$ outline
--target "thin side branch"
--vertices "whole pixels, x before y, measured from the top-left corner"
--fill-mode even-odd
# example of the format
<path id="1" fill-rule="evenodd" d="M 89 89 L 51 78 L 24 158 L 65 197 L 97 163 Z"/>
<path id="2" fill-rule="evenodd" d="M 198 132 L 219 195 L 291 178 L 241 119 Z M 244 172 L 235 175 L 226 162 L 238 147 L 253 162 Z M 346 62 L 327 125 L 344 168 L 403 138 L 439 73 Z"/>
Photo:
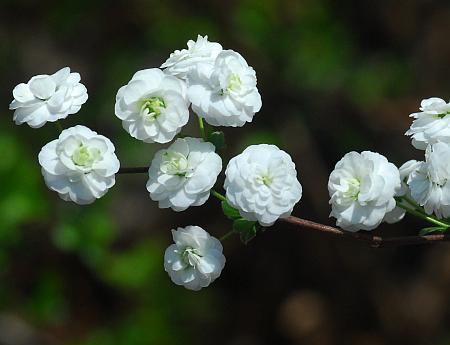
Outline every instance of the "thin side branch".
<path id="1" fill-rule="evenodd" d="M 279 220 L 295 226 L 300 227 L 306 230 L 324 233 L 337 237 L 350 239 L 368 244 L 370 247 L 377 248 L 389 246 L 402 246 L 427 244 L 450 241 L 450 234 L 436 234 L 420 236 L 416 235 L 411 236 L 391 237 L 384 237 L 371 235 L 370 233 L 352 232 L 347 231 L 334 227 L 299 218 L 294 216 L 290 216 Z M 148 173 L 148 167 L 124 167 L 119 169 L 118 174 L 129 174 Z M 225 197 L 214 191 L 212 193 L 221 200 Z"/>
<path id="2" fill-rule="evenodd" d="M 149 168 L 147 167 L 121 167 L 118 172 L 118 174 L 134 174 L 143 173 L 147 173 Z"/>
<path id="3" fill-rule="evenodd" d="M 280 220 L 304 229 L 312 231 L 320 232 L 343 238 L 347 238 L 358 241 L 364 242 L 370 246 L 370 247 L 377 248 L 389 246 L 398 246 L 415 245 L 428 244 L 440 242 L 450 241 L 450 234 L 441 234 L 418 236 L 386 237 L 375 236 L 368 233 L 357 233 L 346 231 L 330 226 L 299 218 L 292 216 Z"/>

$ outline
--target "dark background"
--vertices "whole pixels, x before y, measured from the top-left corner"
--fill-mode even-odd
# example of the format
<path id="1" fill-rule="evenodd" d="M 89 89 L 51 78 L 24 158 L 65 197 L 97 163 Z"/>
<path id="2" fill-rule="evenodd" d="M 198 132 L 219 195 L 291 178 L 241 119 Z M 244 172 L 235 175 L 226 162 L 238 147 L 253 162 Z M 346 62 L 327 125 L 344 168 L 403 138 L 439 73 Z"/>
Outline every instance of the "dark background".
<path id="1" fill-rule="evenodd" d="M 115 143 L 122 166 L 148 165 L 159 146 L 136 141 L 123 130 L 113 111 L 116 91 L 139 69 L 159 66 L 173 50 L 184 48 L 188 39 L 195 39 L 199 32 L 242 54 L 256 70 L 264 105 L 252 123 L 238 129 L 227 129 L 227 159 L 252 143 L 274 143 L 292 154 L 305 193 L 293 214 L 330 225 L 327 180 L 336 161 L 349 151 L 376 150 L 398 165 L 409 159 L 422 159 L 422 152 L 413 149 L 404 134 L 410 123 L 409 113 L 416 111 L 422 98 L 437 96 L 448 100 L 450 89 L 450 5 L 448 1 L 290 0 L 200 1 L 94 1 L 90 0 L 60 1 L 0 0 L 0 99 L 2 106 L 0 129 L 0 345 L 71 344 L 75 345 L 214 344 L 246 345 L 321 344 L 376 344 L 450 344 L 450 247 L 446 244 L 409 248 L 371 249 L 362 244 L 308 233 L 281 223 L 273 226 L 244 247 L 235 237 L 224 243 L 227 264 L 221 276 L 212 286 L 197 293 L 172 285 L 162 266 L 164 249 L 171 242 L 170 229 L 191 224 L 200 225 L 218 237 L 231 229 L 216 201 L 179 213 L 159 209 L 145 191 L 146 175 L 118 176 L 115 187 L 103 198 L 86 207 L 64 202 L 45 187 L 36 158 L 41 147 L 59 134 L 51 123 L 39 130 L 14 126 L 8 106 L 14 86 L 36 74 L 51 73 L 67 65 L 81 74 L 91 96 L 80 112 L 63 121 L 65 128 L 80 123 L 108 136 Z M 383 225 L 375 232 L 383 235 L 414 234 L 425 224 L 409 218 L 394 226 Z M 199 135 L 193 115 L 183 134 Z"/>

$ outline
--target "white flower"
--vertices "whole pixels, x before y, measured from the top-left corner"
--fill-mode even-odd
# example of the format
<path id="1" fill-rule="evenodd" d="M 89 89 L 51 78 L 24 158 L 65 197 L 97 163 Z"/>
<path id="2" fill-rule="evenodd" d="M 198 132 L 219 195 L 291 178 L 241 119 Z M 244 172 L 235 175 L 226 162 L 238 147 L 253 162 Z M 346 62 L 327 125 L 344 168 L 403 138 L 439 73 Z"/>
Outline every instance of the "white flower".
<path id="1" fill-rule="evenodd" d="M 430 98 L 422 100 L 420 110 L 422 111 L 420 112 L 409 115 L 415 119 L 410 128 L 405 134 L 412 137 L 412 143 L 415 148 L 425 150 L 428 144 L 433 144 L 439 141 L 443 142 L 450 143 L 450 104 L 439 98 Z"/>
<path id="2" fill-rule="evenodd" d="M 194 112 L 205 119 L 209 124 L 216 126 L 227 126 L 238 127 L 242 126 L 247 122 L 251 122 L 255 113 L 259 111 L 262 105 L 261 97 L 256 86 L 257 82 L 255 71 L 250 67 L 241 55 L 231 50 L 224 50 L 218 55 L 212 72 L 207 69 L 199 68 L 191 73 L 188 79 L 188 96 L 191 102 Z"/>
<path id="3" fill-rule="evenodd" d="M 290 215 L 296 203 L 302 198 L 302 187 L 297 179 L 295 165 L 289 155 L 274 145 L 261 144 L 247 147 L 242 153 L 231 159 L 226 169 L 226 179 L 224 185 L 227 200 L 230 205 L 238 209 L 242 217 L 251 221 L 257 221 L 264 226 L 270 226 L 279 218 L 284 218 Z"/>
<path id="4" fill-rule="evenodd" d="M 185 80 L 187 76 L 193 69 L 200 68 L 207 68 L 211 69 L 217 56 L 222 50 L 222 46 L 218 43 L 208 41 L 208 36 L 201 37 L 199 34 L 196 42 L 190 39 L 187 43 L 188 49 L 177 50 L 170 54 L 170 56 L 165 63 L 161 64 L 161 68 L 165 68 L 165 72 Z"/>
<path id="5" fill-rule="evenodd" d="M 150 193 L 151 200 L 158 201 L 160 208 L 171 208 L 175 211 L 182 211 L 191 206 L 199 206 L 204 204 L 210 195 L 210 189 L 213 187 L 222 168 L 222 161 L 219 155 L 216 154 L 214 145 L 208 142 L 204 142 L 197 138 L 179 138 L 170 146 L 166 149 L 161 150 L 157 152 L 153 160 L 149 169 L 149 179 L 147 183 L 147 189 Z"/>
<path id="6" fill-rule="evenodd" d="M 58 139 L 52 141 L 43 147 L 38 156 L 45 182 L 50 189 L 56 191 L 63 200 L 71 200 L 78 204 L 88 204 L 103 196 L 115 183 L 115 173 L 119 171 L 120 164 L 114 152 L 115 148 L 110 140 L 84 126 L 79 125 L 62 131 Z"/>
<path id="7" fill-rule="evenodd" d="M 430 214 L 434 213 L 439 218 L 445 218 L 450 216 L 450 148 L 449 144 L 443 143 L 437 143 L 426 147 L 426 162 L 419 162 L 415 170 L 410 174 L 407 182 L 413 199 L 421 206 L 423 206 L 426 213 Z"/>
<path id="8" fill-rule="evenodd" d="M 164 266 L 171 279 L 175 284 L 184 286 L 185 288 L 196 291 L 208 286 L 217 278 L 219 277 L 226 261 L 225 256 L 222 254 L 223 248 L 219 240 L 209 235 L 203 228 L 196 226 L 189 226 L 171 231 L 175 244 L 170 245 L 165 251 L 164 262 Z"/>
<path id="9" fill-rule="evenodd" d="M 415 160 L 411 160 L 404 163 L 399 169 L 400 178 L 401 182 L 401 187 L 396 193 L 397 197 L 405 196 L 411 197 L 409 189 L 407 182 L 410 174 L 417 169 L 421 162 Z M 386 214 L 383 221 L 388 222 L 386 223 L 392 224 L 398 222 L 404 218 L 406 212 L 403 208 L 396 206 L 393 210 L 387 213 Z M 406 206 L 412 207 L 406 202 L 402 201 L 400 202 Z"/>
<path id="10" fill-rule="evenodd" d="M 38 128 L 43 126 L 47 121 L 54 122 L 60 119 L 66 118 L 68 115 L 77 113 L 88 98 L 86 87 L 80 83 L 80 75 L 77 73 L 70 73 L 70 68 L 66 67 L 51 75 L 38 75 L 31 78 L 26 85 L 24 82 L 16 86 L 13 91 L 14 100 L 10 104 L 9 109 L 14 111 L 13 119 L 17 125 L 26 123 L 33 128 Z"/>
<path id="11" fill-rule="evenodd" d="M 139 71 L 135 73 L 130 82 L 126 85 L 120 88 L 116 97 L 115 112 L 116 116 L 122 120 L 123 128 L 133 137 L 148 143 L 166 143 L 172 140 L 180 131 L 183 126 L 188 122 L 189 116 L 189 103 L 186 96 L 186 86 L 184 82 L 175 77 L 166 74 L 159 69 L 153 68 Z"/>
<path id="12" fill-rule="evenodd" d="M 388 162 L 385 157 L 377 153 L 365 151 L 361 153 L 351 152 L 346 154 L 336 165 L 329 178 L 328 187 L 332 209 L 330 216 L 337 218 L 337 225 L 348 231 L 367 230 L 371 230 L 377 227 L 383 220 L 386 213 L 392 211 L 396 205 L 394 197 L 396 193 L 401 187 L 400 176 L 399 171 L 394 164 Z"/>

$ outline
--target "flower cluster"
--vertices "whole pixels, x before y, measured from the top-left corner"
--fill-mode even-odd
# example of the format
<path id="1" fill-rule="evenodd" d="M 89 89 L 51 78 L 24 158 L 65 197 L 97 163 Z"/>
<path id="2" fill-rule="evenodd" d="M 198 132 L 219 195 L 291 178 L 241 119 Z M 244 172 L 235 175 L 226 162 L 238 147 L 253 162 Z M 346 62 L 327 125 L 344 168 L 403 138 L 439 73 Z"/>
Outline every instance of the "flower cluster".
<path id="1" fill-rule="evenodd" d="M 335 170 L 331 173 L 328 186 L 332 208 L 331 216 L 335 217 L 338 225 L 347 230 L 353 231 L 374 229 L 382 222 L 394 223 L 402 219 L 407 212 L 431 222 L 438 227 L 424 229 L 428 231 L 443 231 L 450 227 L 447 223 L 439 220 L 450 217 L 450 168 L 450 104 L 439 98 L 434 97 L 422 100 L 419 112 L 409 115 L 414 119 L 409 129 L 405 134 L 412 137 L 412 145 L 419 150 L 425 150 L 425 161 L 411 160 L 405 163 L 398 169 L 384 157 L 376 153 L 366 152 L 359 154 L 352 152 L 345 155 L 343 159 L 336 164 Z"/>
<path id="2" fill-rule="evenodd" d="M 120 164 L 115 154 L 115 147 L 109 139 L 83 126 L 78 125 L 62 131 L 58 139 L 51 141 L 42 148 L 38 156 L 43 177 L 49 189 L 56 191 L 63 200 L 70 201 L 83 205 L 91 203 L 105 194 L 115 183 L 115 174 L 119 171 Z M 68 66 L 50 75 L 45 74 L 32 77 L 26 84 L 22 83 L 16 86 L 13 91 L 14 100 L 10 103 L 10 109 L 14 111 L 13 119 L 17 125 L 26 123 L 33 128 L 40 128 L 48 122 L 55 122 L 79 111 L 88 98 L 86 87 L 80 83 L 81 78 L 79 73 L 72 73 Z"/>
<path id="3" fill-rule="evenodd" d="M 422 207 L 427 215 L 433 215 L 440 219 L 450 217 L 450 173 L 450 104 L 439 98 L 434 97 L 422 100 L 420 108 L 421 112 L 410 114 L 414 119 L 406 135 L 411 136 L 413 146 L 418 149 L 425 150 L 425 157 L 424 161 L 410 161 L 404 164 L 405 176 L 404 175 L 405 192 L 411 203 Z"/>
<path id="4" fill-rule="evenodd" d="M 232 50 L 224 50 L 219 43 L 208 41 L 207 36 L 198 36 L 196 41 L 188 40 L 187 49 L 177 50 L 158 68 L 148 68 L 136 72 L 128 83 L 119 89 L 116 96 L 114 112 L 130 136 L 146 143 L 169 144 L 155 153 L 148 170 L 148 179 L 146 187 L 152 200 L 158 202 L 158 206 L 180 212 L 192 206 L 201 206 L 213 195 L 220 199 L 224 214 L 233 221 L 232 231 L 217 239 L 197 225 L 172 230 L 173 243 L 165 250 L 164 268 L 174 283 L 196 291 L 208 286 L 221 274 L 226 262 L 221 241 L 230 234 L 238 233 L 244 244 L 254 237 L 260 228 L 273 225 L 278 219 L 289 217 L 302 196 L 302 186 L 298 180 L 296 167 L 289 154 L 274 145 L 262 144 L 250 146 L 230 160 L 225 168 L 224 195 L 214 189 L 223 166 L 220 154 L 225 134 L 219 131 L 209 131 L 203 122 L 213 126 L 239 127 L 251 121 L 262 105 L 255 72 L 240 54 Z M 419 112 L 409 115 L 414 119 L 406 135 L 410 136 L 414 147 L 425 152 L 424 161 L 409 160 L 398 168 L 378 152 L 348 152 L 335 166 L 328 181 L 332 217 L 336 218 L 337 225 L 348 231 L 373 230 L 383 222 L 394 223 L 410 213 L 438 226 L 422 229 L 428 231 L 444 231 L 450 227 L 450 160 L 450 104 L 439 98 L 422 100 Z M 63 199 L 82 205 L 89 204 L 106 194 L 115 183 L 115 175 L 121 171 L 113 142 L 80 124 L 64 130 L 58 122 L 61 132 L 58 138 L 44 145 L 37 156 L 46 185 Z M 34 128 L 39 128 L 47 122 L 56 122 L 78 112 L 88 97 L 86 87 L 80 83 L 80 75 L 66 67 L 50 75 L 38 75 L 14 88 L 10 109 L 14 111 L 13 119 L 17 125 L 25 123 Z M 179 135 L 189 120 L 191 108 L 198 120 L 201 138 Z"/>
<path id="5" fill-rule="evenodd" d="M 239 127 L 252 120 L 254 115 L 261 109 L 262 103 L 257 87 L 256 73 L 253 68 L 249 66 L 244 58 L 238 53 L 232 50 L 223 50 L 220 44 L 208 41 L 206 37 L 198 36 L 197 41 L 188 41 L 188 49 L 178 50 L 171 54 L 168 60 L 160 68 L 165 68 L 165 72 L 178 77 L 186 81 L 188 98 L 195 113 L 212 126 L 224 126 Z"/>
<path id="6" fill-rule="evenodd" d="M 114 113 L 130 136 L 146 143 L 169 144 L 155 153 L 148 170 L 148 179 L 146 187 L 152 200 L 158 202 L 158 206 L 180 212 L 192 206 L 201 206 L 213 195 L 220 199 L 224 214 L 233 221 L 232 231 L 217 239 L 197 225 L 172 230 L 173 243 L 165 250 L 164 267 L 173 282 L 191 290 L 199 290 L 210 285 L 222 272 L 225 262 L 221 240 L 236 232 L 245 244 L 254 237 L 260 228 L 273 225 L 278 219 L 289 217 L 302 196 L 302 186 L 298 180 L 296 167 L 289 154 L 274 145 L 262 144 L 249 146 L 226 164 L 224 184 L 225 196 L 214 189 L 223 166 L 220 154 L 224 138 L 223 132 L 208 130 L 203 121 L 212 126 L 240 127 L 251 121 L 262 105 L 255 72 L 238 52 L 223 49 L 219 43 L 208 41 L 207 36 L 198 36 L 197 41 L 187 41 L 187 49 L 175 50 L 159 68 L 148 68 L 136 72 L 128 83 L 119 89 L 116 95 Z M 410 213 L 432 223 L 438 227 L 422 229 L 428 231 L 444 231 L 450 227 L 450 160 L 450 104 L 439 98 L 422 100 L 419 112 L 409 115 L 414 119 L 406 135 L 410 136 L 414 147 L 425 152 L 424 161 L 409 160 L 398 169 L 381 154 L 368 151 L 347 153 L 335 166 L 328 181 L 332 217 L 336 218 L 337 225 L 348 231 L 373 230 L 383 222 L 394 223 Z M 82 205 L 89 204 L 106 194 L 115 183 L 115 175 L 121 171 L 113 142 L 80 124 L 64 130 L 58 122 L 61 132 L 58 138 L 44 145 L 37 156 L 46 185 L 63 199 Z M 39 128 L 47 122 L 56 122 L 78 112 L 88 98 L 86 87 L 80 83 L 80 75 L 66 67 L 50 75 L 38 75 L 14 88 L 10 109 L 14 111 L 13 119 L 17 125 L 25 123 L 34 128 Z M 191 108 L 198 120 L 201 138 L 180 135 L 190 116 Z"/>
<path id="7" fill-rule="evenodd" d="M 146 143 L 173 143 L 155 153 L 148 170 L 148 181 L 146 186 L 152 200 L 157 201 L 160 208 L 169 208 L 178 212 L 193 206 L 203 205 L 212 194 L 221 200 L 224 213 L 233 220 L 233 229 L 240 234 L 244 242 L 253 236 L 259 227 L 272 225 L 277 219 L 289 216 L 303 193 L 293 161 L 287 153 L 272 145 L 254 145 L 230 160 L 226 169 L 225 189 L 226 197 L 213 189 L 222 170 L 222 158 L 216 152 L 224 135 L 220 131 L 209 132 L 203 121 L 214 126 L 240 127 L 251 121 L 262 105 L 261 97 L 258 91 L 255 71 L 240 54 L 232 50 L 224 50 L 219 43 L 208 41 L 207 36 L 198 36 L 196 41 L 188 40 L 187 49 L 177 50 L 158 68 L 148 68 L 136 72 L 128 83 L 120 88 L 116 95 L 114 111 L 126 132 L 132 137 Z M 115 176 L 120 170 L 120 163 L 115 153 L 115 147 L 109 139 L 80 124 L 64 130 L 59 122 L 60 135 L 41 149 L 38 158 L 46 185 L 63 199 L 82 205 L 89 204 L 106 194 L 115 183 Z M 34 128 L 42 127 L 47 121 L 55 122 L 79 111 L 89 97 L 78 73 L 71 73 L 68 66 L 51 75 L 38 75 L 14 88 L 10 109 L 14 111 L 14 121 L 18 124 L 27 123 Z M 172 231 L 174 243 L 166 249 L 164 266 L 173 282 L 192 290 L 198 290 L 209 285 L 220 275 L 225 263 L 221 242 L 198 226 L 189 226 Z M 189 120 L 190 107 L 197 116 L 202 138 L 178 136 Z"/>

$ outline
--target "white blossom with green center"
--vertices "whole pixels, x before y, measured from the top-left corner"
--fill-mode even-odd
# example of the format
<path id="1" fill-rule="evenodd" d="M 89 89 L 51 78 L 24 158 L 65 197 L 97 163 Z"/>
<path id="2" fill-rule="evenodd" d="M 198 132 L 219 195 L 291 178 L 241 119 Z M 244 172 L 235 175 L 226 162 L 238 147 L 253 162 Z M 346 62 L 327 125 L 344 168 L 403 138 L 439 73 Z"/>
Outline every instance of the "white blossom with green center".
<path id="1" fill-rule="evenodd" d="M 14 110 L 14 114 L 13 119 L 17 125 L 26 123 L 33 128 L 38 128 L 43 126 L 47 121 L 52 122 L 66 118 L 68 115 L 77 113 L 88 98 L 86 87 L 80 83 L 80 75 L 77 73 L 71 73 L 70 68 L 66 67 L 51 75 L 38 75 L 31 78 L 26 84 L 22 83 L 16 86 L 13 91 L 13 95 L 14 99 L 9 106 L 10 110 Z"/>
<path id="2" fill-rule="evenodd" d="M 163 173 L 170 175 L 175 175 L 179 176 L 186 177 L 188 170 L 189 163 L 188 158 L 181 153 L 168 150 L 163 154 L 160 168 Z"/>
<path id="3" fill-rule="evenodd" d="M 159 203 L 159 208 L 171 208 L 176 211 L 182 211 L 191 206 L 199 206 L 204 204 L 209 197 L 211 188 L 213 187 L 222 168 L 222 161 L 219 155 L 215 154 L 215 146 L 208 142 L 204 142 L 200 139 L 187 137 L 178 139 L 166 149 L 161 150 L 157 152 L 153 160 L 149 169 L 149 179 L 147 183 L 147 189 L 150 193 L 150 197 Z"/>
<path id="4" fill-rule="evenodd" d="M 257 81 L 255 71 L 247 63 L 241 55 L 231 50 L 224 50 L 217 57 L 213 68 L 211 69 L 198 67 L 197 73 L 188 74 L 188 96 L 191 102 L 194 112 L 205 119 L 210 124 L 216 126 L 224 126 L 239 127 L 253 120 L 255 113 L 259 111 L 262 105 L 261 98 L 257 88 Z"/>
<path id="5" fill-rule="evenodd" d="M 278 218 L 284 218 L 290 215 L 296 203 L 302 198 L 302 186 L 297 179 L 295 165 L 289 155 L 274 145 L 261 144 L 249 146 L 240 154 L 230 160 L 226 169 L 226 177 L 224 186 L 226 190 L 226 197 L 230 205 L 238 209 L 242 217 L 251 221 L 257 221 L 264 226 L 271 226 Z"/>
<path id="6" fill-rule="evenodd" d="M 119 171 L 120 164 L 115 154 L 115 148 L 110 140 L 84 126 L 75 126 L 62 131 L 58 139 L 52 141 L 44 146 L 39 153 L 39 162 L 42 167 L 42 173 L 47 186 L 52 190 L 56 191 L 62 199 L 72 201 L 78 204 L 88 204 L 103 196 L 115 183 L 115 174 Z"/>
<path id="7" fill-rule="evenodd" d="M 420 112 L 411 114 L 414 119 L 406 135 L 411 136 L 413 146 L 418 149 L 425 150 L 427 145 L 439 142 L 444 142 L 450 145 L 450 104 L 439 98 L 433 97 L 434 98 L 424 99 L 421 103 Z"/>
<path id="8" fill-rule="evenodd" d="M 347 153 L 336 165 L 329 178 L 328 187 L 332 209 L 330 216 L 337 218 L 337 225 L 349 231 L 366 230 L 371 230 L 377 227 L 384 219 L 389 212 L 393 211 L 396 205 L 394 197 L 401 190 L 401 186 L 399 170 L 383 156 L 377 153 L 365 151 L 361 153 L 353 152 Z"/>
<path id="9" fill-rule="evenodd" d="M 150 98 L 143 101 L 143 104 L 141 108 L 141 114 L 146 121 L 155 121 L 165 107 L 165 103 L 163 98 L 161 97 L 150 97 Z"/>
<path id="10" fill-rule="evenodd" d="M 99 149 L 95 147 L 89 147 L 82 143 L 80 143 L 80 146 L 74 152 L 72 156 L 72 159 L 75 164 L 76 165 L 90 168 L 96 161 L 100 160 L 102 156 L 101 153 L 100 149 Z"/>
<path id="11" fill-rule="evenodd" d="M 208 286 L 217 278 L 219 277 L 226 261 L 222 252 L 223 248 L 219 240 L 210 235 L 203 229 L 197 226 L 189 226 L 171 231 L 175 243 L 171 245 L 166 249 L 164 259 L 164 266 L 171 279 L 175 284 L 184 286 L 185 288 L 196 291 Z"/>
<path id="12" fill-rule="evenodd" d="M 183 126 L 188 122 L 189 116 L 189 102 L 186 95 L 186 87 L 185 82 L 156 68 L 137 71 L 128 84 L 120 88 L 116 96 L 115 113 L 118 118 L 122 120 L 122 124 L 125 130 L 133 137 L 139 140 L 150 143 L 166 143 L 171 141 L 180 131 Z"/>
<path id="13" fill-rule="evenodd" d="M 349 198 L 355 200 L 357 200 L 360 192 L 360 187 L 361 183 L 360 182 L 357 178 L 352 177 L 346 180 L 343 180 L 343 185 L 345 186 L 346 184 L 346 189 L 343 193 L 344 198 Z"/>

